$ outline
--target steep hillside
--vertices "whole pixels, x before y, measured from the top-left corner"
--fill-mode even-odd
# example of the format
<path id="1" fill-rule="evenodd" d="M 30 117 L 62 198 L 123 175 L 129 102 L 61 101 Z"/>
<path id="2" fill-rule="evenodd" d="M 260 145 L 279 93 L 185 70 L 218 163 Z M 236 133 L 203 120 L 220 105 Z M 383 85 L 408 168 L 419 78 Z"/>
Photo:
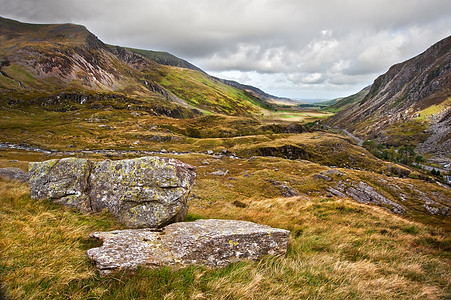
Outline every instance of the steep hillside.
<path id="1" fill-rule="evenodd" d="M 245 85 L 231 80 L 227 80 L 211 76 L 207 74 L 201 69 L 185 60 L 179 58 L 167 52 L 146 50 L 127 48 L 129 50 L 133 52 L 144 56 L 162 65 L 177 67 L 199 71 L 203 73 L 209 77 L 213 81 L 233 87 L 247 92 L 251 94 L 257 98 L 263 100 L 267 103 L 271 103 L 278 100 L 282 100 L 288 102 L 292 105 L 296 104 L 296 102 L 290 99 L 282 98 L 272 95 L 266 93 L 260 89 L 249 85 Z"/>
<path id="2" fill-rule="evenodd" d="M 358 103 L 363 100 L 370 90 L 371 86 L 368 86 L 363 89 L 355 94 L 342 98 L 338 100 L 332 100 L 333 102 L 329 105 L 323 109 L 327 111 L 338 112 L 343 110 L 347 108 L 356 103 Z"/>
<path id="3" fill-rule="evenodd" d="M 377 139 L 380 143 L 397 146 L 404 145 L 417 146 L 418 151 L 444 157 L 449 157 L 451 153 L 451 105 L 451 37 L 447 37 L 434 45 L 421 54 L 409 60 L 391 67 L 388 72 L 378 77 L 372 85 L 370 90 L 364 99 L 335 115 L 327 122 L 330 125 L 346 129 L 363 138 Z"/>
<path id="4" fill-rule="evenodd" d="M 130 48 L 126 48 L 126 49 L 150 59 L 159 64 L 164 65 L 177 67 L 190 69 L 192 70 L 204 72 L 203 70 L 192 64 L 187 61 L 177 57 L 167 52 L 161 51 L 157 51 L 138 49 Z"/>
<path id="5" fill-rule="evenodd" d="M 43 101 L 57 102 L 62 100 L 60 95 L 67 93 L 76 94 L 78 98 L 88 100 L 95 98 L 109 99 L 113 98 L 125 103 L 136 104 L 147 107 L 147 111 L 174 117 L 190 117 L 201 114 L 199 110 L 234 115 L 250 115 L 260 112 L 260 107 L 266 106 L 263 100 L 241 89 L 226 85 L 211 77 L 191 64 L 166 53 L 124 48 L 105 44 L 83 26 L 68 24 L 45 25 L 27 24 L 0 17 L 0 101 L 12 102 L 25 100 L 37 102 L 42 106 Z"/>

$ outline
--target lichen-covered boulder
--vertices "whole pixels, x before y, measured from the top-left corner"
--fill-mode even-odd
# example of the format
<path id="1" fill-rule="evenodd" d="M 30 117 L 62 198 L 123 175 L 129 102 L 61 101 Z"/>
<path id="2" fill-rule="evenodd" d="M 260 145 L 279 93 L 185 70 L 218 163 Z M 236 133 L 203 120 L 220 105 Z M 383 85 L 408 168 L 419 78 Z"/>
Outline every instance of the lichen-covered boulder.
<path id="1" fill-rule="evenodd" d="M 29 179 L 28 173 L 19 168 L 12 167 L 9 167 L 5 168 L 0 168 L 0 178 L 2 179 L 11 180 L 15 180 L 21 182 L 27 182 Z"/>
<path id="2" fill-rule="evenodd" d="M 91 161 L 86 159 L 70 158 L 57 159 L 38 163 L 30 163 L 29 167 L 31 195 L 33 199 L 46 198 L 58 203 L 73 207 L 85 212 L 96 212 L 107 210 L 120 221 L 126 225 L 133 228 L 146 227 L 156 228 L 175 222 L 183 220 L 188 210 L 187 198 L 196 176 L 196 171 L 194 167 L 177 160 L 169 158 L 151 157 L 143 157 L 138 159 Z"/>
<path id="3" fill-rule="evenodd" d="M 95 164 L 92 170 L 90 180 L 92 184 L 89 195 L 91 199 L 97 199 L 91 204 L 94 211 L 108 210 L 126 225 L 133 227 L 160 227 L 175 222 L 182 221 L 186 215 L 188 208 L 186 201 L 186 197 L 194 183 L 195 175 L 194 167 L 174 159 L 154 157 L 142 157 L 144 158 L 116 161 L 106 160 Z"/>
<path id="4" fill-rule="evenodd" d="M 30 163 L 29 166 L 31 197 L 33 199 L 41 199 L 45 198 L 60 204 L 76 208 L 84 212 L 91 211 L 91 203 L 88 193 L 90 187 L 89 178 L 93 163 L 87 159 L 71 158 L 64 158 L 50 160 L 38 163 Z"/>
<path id="5" fill-rule="evenodd" d="M 204 265 L 210 267 L 222 267 L 236 261 L 246 259 L 257 260 L 266 255 L 284 255 L 288 249 L 289 231 L 245 221 L 208 219 L 191 222 L 183 222 L 171 224 L 159 230 L 147 229 L 132 229 L 107 232 L 94 232 L 89 236 L 103 240 L 103 245 L 97 248 L 89 249 L 87 253 L 88 257 L 94 261 L 101 274 L 105 274 L 115 269 L 134 268 L 138 266 L 157 267 L 165 266 L 182 267 L 190 265 Z"/>

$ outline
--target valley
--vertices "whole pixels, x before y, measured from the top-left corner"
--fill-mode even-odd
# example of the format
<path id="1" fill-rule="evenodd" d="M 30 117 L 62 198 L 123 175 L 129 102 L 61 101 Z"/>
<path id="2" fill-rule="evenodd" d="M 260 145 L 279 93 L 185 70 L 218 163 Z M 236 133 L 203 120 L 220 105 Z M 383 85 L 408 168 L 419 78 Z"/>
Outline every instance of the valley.
<path id="1" fill-rule="evenodd" d="M 106 45 L 82 26 L 70 24 L 36 25 L 0 18 L 0 168 L 16 167 L 28 171 L 28 163 L 66 157 L 113 160 L 155 155 L 176 158 L 197 168 L 197 178 L 188 201 L 189 209 L 185 221 L 210 218 L 243 220 L 290 230 L 290 241 L 287 255 L 283 257 L 265 257 L 260 262 L 247 261 L 235 263 L 225 268 L 189 267 L 181 269 L 161 268 L 139 268 L 135 270 L 122 270 L 102 278 L 86 256 L 86 250 L 99 244 L 88 237 L 92 231 L 125 229 L 106 212 L 87 215 L 47 200 L 31 200 L 29 184 L 0 178 L 0 292 L 12 299 L 140 299 L 296 299 L 303 298 L 354 299 L 442 299 L 449 297 L 451 250 L 451 189 L 441 176 L 393 159 L 401 154 L 401 147 L 410 147 L 430 162 L 438 157 L 449 162 L 449 110 L 449 37 L 431 51 L 440 61 L 429 78 L 435 89 L 422 85 L 423 98 L 415 102 L 415 88 L 396 81 L 403 76 L 393 71 L 407 69 L 417 82 L 423 77 L 411 74 L 411 68 L 399 65 L 357 94 L 336 101 L 325 107 L 289 106 L 287 102 L 253 87 L 213 77 L 188 62 L 167 53 Z M 388 91 L 399 98 L 382 101 Z"/>

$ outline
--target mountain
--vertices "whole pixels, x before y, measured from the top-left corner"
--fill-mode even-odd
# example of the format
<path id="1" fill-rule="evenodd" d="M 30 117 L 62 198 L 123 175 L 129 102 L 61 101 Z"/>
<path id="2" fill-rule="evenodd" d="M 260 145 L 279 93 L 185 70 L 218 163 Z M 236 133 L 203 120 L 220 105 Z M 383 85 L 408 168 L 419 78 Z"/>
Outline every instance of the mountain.
<path id="1" fill-rule="evenodd" d="M 133 107 L 160 115 L 175 117 L 190 117 L 201 114 L 201 111 L 233 115 L 252 115 L 260 112 L 262 107 L 268 107 L 264 97 L 260 97 L 258 93 L 251 93 L 237 86 L 230 86 L 212 77 L 193 65 L 168 53 L 126 48 L 105 44 L 83 26 L 71 24 L 27 24 L 0 17 L 0 101 L 36 103 L 49 102 L 53 105 L 60 105 L 61 99 L 76 102 L 96 101 L 100 99 L 104 101 L 127 103 Z"/>
<path id="2" fill-rule="evenodd" d="M 332 117 L 327 121 L 328 125 L 346 129 L 358 136 L 367 139 L 374 139 L 383 144 L 390 146 L 399 146 L 403 145 L 416 146 L 419 152 L 445 158 L 451 156 L 451 37 L 447 37 L 432 46 L 424 52 L 404 62 L 394 65 L 384 74 L 380 76 L 375 80 L 366 96 L 360 101 L 351 105 Z"/>
<path id="3" fill-rule="evenodd" d="M 201 69 L 185 60 L 177 57 L 167 52 L 126 48 L 133 52 L 144 56 L 162 65 L 178 67 L 185 68 L 193 70 L 202 72 L 214 81 L 217 81 L 221 83 L 247 92 L 251 94 L 257 98 L 262 99 L 268 102 L 275 101 L 273 102 L 282 101 L 289 102 L 290 104 L 294 104 L 297 102 L 290 99 L 278 97 L 270 94 L 266 93 L 260 89 L 253 86 L 247 85 L 242 84 L 235 81 L 223 79 L 211 76 L 206 73 Z"/>
<path id="4" fill-rule="evenodd" d="M 187 61 L 177 57 L 167 52 L 161 51 L 156 51 L 139 49 L 131 48 L 125 48 L 130 51 L 138 54 L 150 59 L 155 62 L 162 65 L 172 66 L 177 67 L 189 69 L 206 73 L 196 66 L 192 64 Z"/>
<path id="5" fill-rule="evenodd" d="M 368 86 L 366 87 L 360 91 L 352 95 L 342 98 L 332 100 L 325 102 L 321 103 L 319 103 L 324 105 L 327 104 L 327 107 L 325 107 L 325 110 L 334 112 L 338 112 L 343 110 L 349 107 L 353 104 L 361 102 L 365 97 L 368 93 L 371 87 L 372 86 Z"/>

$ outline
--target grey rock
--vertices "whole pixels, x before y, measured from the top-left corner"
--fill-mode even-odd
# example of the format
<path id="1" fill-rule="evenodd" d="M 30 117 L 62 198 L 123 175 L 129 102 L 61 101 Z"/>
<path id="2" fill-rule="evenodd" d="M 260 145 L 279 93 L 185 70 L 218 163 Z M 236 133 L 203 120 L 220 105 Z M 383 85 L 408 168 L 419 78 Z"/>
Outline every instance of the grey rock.
<path id="1" fill-rule="evenodd" d="M 191 222 L 183 222 L 171 224 L 158 231 L 146 228 L 91 233 L 91 237 L 103 240 L 103 246 L 87 250 L 88 257 L 94 261 L 101 274 L 106 274 L 115 269 L 134 268 L 138 266 L 157 267 L 167 266 L 180 267 L 191 265 L 204 265 L 210 267 L 222 267 L 234 262 L 245 259 L 257 260 L 266 255 L 284 255 L 288 249 L 289 231 L 245 221 L 223 220 L 208 219 Z"/>
<path id="2" fill-rule="evenodd" d="M 183 220 L 188 210 L 187 199 L 196 176 L 194 167 L 177 160 L 169 158 L 151 157 L 142 157 L 142 158 L 113 161 L 107 160 L 96 162 L 85 159 L 71 158 L 56 159 L 40 163 L 30 163 L 29 167 L 31 195 L 33 199 L 47 198 L 57 203 L 76 208 L 84 212 L 99 212 L 105 210 L 109 211 L 119 221 L 130 227 L 158 227 Z"/>
<path id="3" fill-rule="evenodd" d="M 209 173 L 212 175 L 219 176 L 223 176 L 227 175 L 229 171 L 228 170 L 224 171 L 220 170 L 218 170 L 214 172 Z"/>
<path id="4" fill-rule="evenodd" d="M 27 182 L 29 179 L 28 173 L 24 171 L 19 168 L 9 167 L 5 168 L 0 168 L 0 178 L 8 180 L 14 180 L 22 182 Z"/>
<path id="5" fill-rule="evenodd" d="M 405 207 L 387 198 L 380 193 L 373 187 L 364 182 L 345 184 L 341 181 L 333 188 L 329 187 L 327 190 L 333 194 L 337 196 L 341 197 L 345 194 L 360 203 L 366 204 L 371 203 L 382 206 L 386 206 L 395 213 L 400 214 L 404 214 L 408 211 Z"/>
<path id="6" fill-rule="evenodd" d="M 331 194 L 341 198 L 347 198 L 346 194 L 343 193 L 331 187 L 327 187 L 327 192 L 328 190 Z"/>
<path id="7" fill-rule="evenodd" d="M 341 176 L 345 175 L 345 174 L 337 170 L 333 169 L 328 169 L 328 170 L 320 172 L 320 174 L 325 175 L 332 175 Z"/>
<path id="8" fill-rule="evenodd" d="M 312 176 L 316 179 L 330 181 L 334 180 L 330 177 L 326 175 L 320 174 L 316 174 Z"/>
<path id="9" fill-rule="evenodd" d="M 57 203 L 76 208 L 84 212 L 91 211 L 91 200 L 88 194 L 90 185 L 88 179 L 94 163 L 86 159 L 70 158 L 65 158 L 61 159 L 55 159 L 37 163 L 29 163 L 31 199 L 48 199 Z"/>
<path id="10" fill-rule="evenodd" d="M 264 179 L 264 180 L 272 183 L 272 185 L 278 187 L 280 190 L 281 195 L 284 197 L 291 197 L 298 196 L 299 194 L 298 192 L 289 186 L 288 186 L 286 182 L 282 183 L 278 181 L 270 179 Z"/>

